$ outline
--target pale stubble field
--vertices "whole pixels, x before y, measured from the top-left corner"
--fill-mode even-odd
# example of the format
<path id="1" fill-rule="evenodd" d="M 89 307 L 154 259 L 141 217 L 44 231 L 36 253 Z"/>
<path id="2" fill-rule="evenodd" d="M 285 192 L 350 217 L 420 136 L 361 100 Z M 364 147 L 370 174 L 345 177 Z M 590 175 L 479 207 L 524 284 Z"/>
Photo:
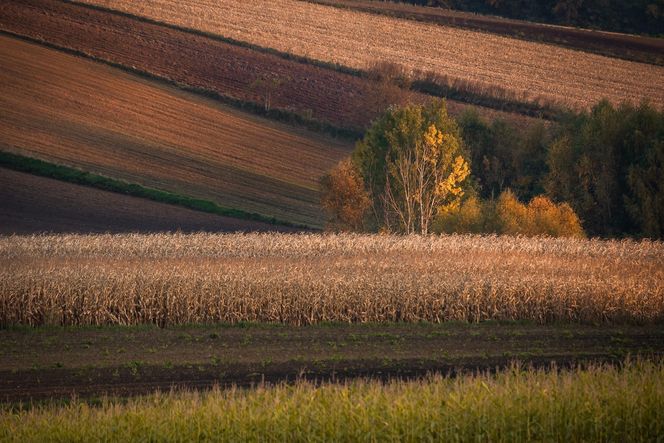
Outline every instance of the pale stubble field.
<path id="1" fill-rule="evenodd" d="M 432 72 L 489 87 L 501 87 L 532 99 L 538 98 L 563 103 L 575 108 L 587 108 L 604 97 L 617 102 L 628 100 L 636 102 L 647 99 L 657 106 L 664 104 L 664 67 L 626 61 L 538 43 L 525 41 L 484 33 L 345 10 L 293 0 L 248 1 L 224 0 L 150 0 L 139 2 L 124 0 L 83 0 L 87 3 L 106 7 L 164 22 L 216 34 L 289 53 L 363 70 L 377 61 L 396 62 L 409 68 Z"/>

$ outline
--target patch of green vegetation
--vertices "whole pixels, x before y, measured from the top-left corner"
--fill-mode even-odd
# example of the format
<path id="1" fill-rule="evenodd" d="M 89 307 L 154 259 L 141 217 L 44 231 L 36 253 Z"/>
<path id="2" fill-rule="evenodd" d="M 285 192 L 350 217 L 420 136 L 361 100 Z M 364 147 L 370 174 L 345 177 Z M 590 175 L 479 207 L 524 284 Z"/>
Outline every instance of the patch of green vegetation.
<path id="1" fill-rule="evenodd" d="M 307 226 L 296 224 L 255 213 L 223 207 L 211 201 L 194 198 L 119 180 L 92 173 L 86 172 L 72 167 L 60 165 L 17 154 L 0 151 L 0 166 L 19 171 L 67 182 L 91 187 L 107 191 L 143 198 L 154 201 L 179 206 L 198 211 L 246 220 L 257 221 L 272 224 L 307 229 L 311 229 Z"/>

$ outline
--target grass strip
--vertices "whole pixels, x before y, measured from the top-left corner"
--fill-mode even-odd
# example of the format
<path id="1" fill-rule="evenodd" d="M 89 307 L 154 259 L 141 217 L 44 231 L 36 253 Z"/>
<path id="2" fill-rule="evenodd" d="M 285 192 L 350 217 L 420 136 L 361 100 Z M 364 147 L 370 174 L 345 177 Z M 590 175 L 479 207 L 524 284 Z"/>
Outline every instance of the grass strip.
<path id="1" fill-rule="evenodd" d="M 570 111 L 562 107 L 554 104 L 521 101 L 515 98 L 508 97 L 510 94 L 505 90 L 501 90 L 503 97 L 474 91 L 475 87 L 470 84 L 464 88 L 460 88 L 452 86 L 443 81 L 431 80 L 436 76 L 432 74 L 426 74 L 421 78 L 417 78 L 412 81 L 410 88 L 411 90 L 433 96 L 467 103 L 472 105 L 495 109 L 505 112 L 510 112 L 532 117 L 555 121 L 559 120 Z"/>
<path id="2" fill-rule="evenodd" d="M 221 206 L 214 202 L 207 200 L 194 198 L 119 180 L 88 172 L 67 166 L 52 163 L 18 154 L 0 151 L 0 166 L 11 169 L 75 184 L 87 186 L 103 190 L 147 199 L 163 203 L 175 205 L 202 212 L 246 220 L 263 222 L 275 225 L 287 226 L 305 229 L 311 229 L 307 226 L 288 222 L 264 215 Z"/>
<path id="3" fill-rule="evenodd" d="M 664 363 L 638 360 L 625 362 L 621 367 L 604 365 L 546 370 L 515 366 L 495 374 L 485 372 L 453 377 L 435 375 L 422 380 L 381 382 L 368 380 L 359 380 L 336 384 L 315 384 L 301 381 L 291 385 L 260 385 L 254 389 L 216 389 L 206 392 L 169 392 L 128 399 L 104 398 L 93 404 L 74 399 L 66 404 L 54 403 L 30 406 L 5 406 L 0 412 L 0 441 L 493 441 L 659 441 L 664 433 Z"/>

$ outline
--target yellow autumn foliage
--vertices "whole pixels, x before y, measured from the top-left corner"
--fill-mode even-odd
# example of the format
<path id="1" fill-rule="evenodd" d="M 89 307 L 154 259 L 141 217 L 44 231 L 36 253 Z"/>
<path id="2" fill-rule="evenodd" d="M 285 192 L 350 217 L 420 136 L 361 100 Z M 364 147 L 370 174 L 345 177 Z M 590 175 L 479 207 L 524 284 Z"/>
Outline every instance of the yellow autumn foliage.
<path id="1" fill-rule="evenodd" d="M 467 199 L 457 207 L 447 208 L 440 210 L 433 229 L 437 232 L 452 233 L 494 233 L 512 235 L 585 238 L 585 234 L 578 217 L 567 203 L 556 204 L 544 196 L 538 196 L 534 198 L 527 204 L 520 202 L 512 192 L 508 190 L 502 193 L 496 202 L 483 202 L 473 196 Z"/>
<path id="2" fill-rule="evenodd" d="M 556 204 L 543 195 L 535 197 L 526 205 L 518 201 L 512 192 L 506 191 L 501 194 L 496 207 L 497 217 L 502 233 L 509 234 L 518 234 L 530 236 L 545 235 L 556 237 L 570 237 L 583 238 L 585 235 L 578 217 L 567 203 Z"/>

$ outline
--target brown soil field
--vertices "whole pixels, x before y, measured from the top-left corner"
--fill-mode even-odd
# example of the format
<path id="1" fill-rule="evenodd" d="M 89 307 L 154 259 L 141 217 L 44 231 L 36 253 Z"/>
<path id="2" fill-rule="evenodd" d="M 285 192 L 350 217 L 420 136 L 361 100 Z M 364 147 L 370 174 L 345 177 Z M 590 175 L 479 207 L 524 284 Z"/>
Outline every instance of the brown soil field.
<path id="1" fill-rule="evenodd" d="M 649 100 L 658 107 L 664 105 L 664 67 L 627 61 L 539 43 L 520 40 L 492 34 L 347 10 L 292 0 L 238 2 L 233 0 L 148 0 L 140 2 L 125 0 L 84 0 L 86 2 L 165 22 L 216 34 L 289 53 L 360 69 L 378 61 L 401 63 L 408 68 L 433 72 L 491 87 L 503 87 L 517 94 L 566 104 L 574 108 L 587 108 L 604 97 L 616 102 Z"/>
<path id="2" fill-rule="evenodd" d="M 657 357 L 664 355 L 664 328 L 653 326 L 598 327 L 564 324 L 545 327 L 525 324 L 488 322 L 479 324 L 447 323 L 438 325 L 428 324 L 328 325 L 296 328 L 277 325 L 249 324 L 240 326 L 216 325 L 197 325 L 161 329 L 154 327 L 0 329 L 0 401 L 13 402 L 78 396 L 133 395 L 174 388 L 204 388 L 214 386 L 244 386 L 301 379 L 341 381 L 357 377 L 369 377 L 381 379 L 422 377 L 433 372 L 453 375 L 459 371 L 494 370 L 517 361 L 526 365 L 549 367 L 555 363 L 558 367 L 600 361 L 620 361 L 627 356 Z"/>
<path id="3" fill-rule="evenodd" d="M 189 196 L 213 201 L 225 207 L 240 209 L 298 223 L 320 226 L 324 218 L 319 205 L 318 179 L 352 149 L 352 144 L 250 115 L 175 88 L 158 84 L 101 64 L 5 36 L 0 36 L 0 83 L 4 86 L 0 99 L 0 149 L 63 164 L 109 177 Z"/>
<path id="4" fill-rule="evenodd" d="M 405 3 L 365 0 L 305 0 L 313 3 L 348 8 L 360 11 L 387 15 L 395 17 L 483 31 L 529 40 L 551 43 L 570 48 L 640 62 L 651 63 L 660 65 L 664 64 L 664 39 L 570 27 L 538 23 L 440 8 L 418 6 Z"/>
<path id="5" fill-rule="evenodd" d="M 372 80 L 319 67 L 203 36 L 117 14 L 55 0 L 7 0 L 0 10 L 0 29 L 82 53 L 95 58 L 124 66 L 179 83 L 213 92 L 239 100 L 264 104 L 266 92 L 255 83 L 260 78 L 281 82 L 270 93 L 271 108 L 293 111 L 301 115 L 339 127 L 362 131 L 377 114 L 392 103 L 423 102 L 431 98 L 426 95 L 404 90 L 396 87 L 382 87 Z M 483 108 L 476 108 L 487 120 L 499 117 L 520 126 L 531 124 L 536 120 L 514 114 Z M 468 105 L 448 100 L 448 107 L 452 115 L 460 114 Z"/>
<path id="6" fill-rule="evenodd" d="M 262 223 L 209 214 L 131 196 L 110 192 L 0 168 L 0 235 L 41 233 L 45 232 L 66 233 L 136 232 L 140 233 L 176 231 L 187 232 L 219 232 L 289 230 L 289 228 Z"/>

